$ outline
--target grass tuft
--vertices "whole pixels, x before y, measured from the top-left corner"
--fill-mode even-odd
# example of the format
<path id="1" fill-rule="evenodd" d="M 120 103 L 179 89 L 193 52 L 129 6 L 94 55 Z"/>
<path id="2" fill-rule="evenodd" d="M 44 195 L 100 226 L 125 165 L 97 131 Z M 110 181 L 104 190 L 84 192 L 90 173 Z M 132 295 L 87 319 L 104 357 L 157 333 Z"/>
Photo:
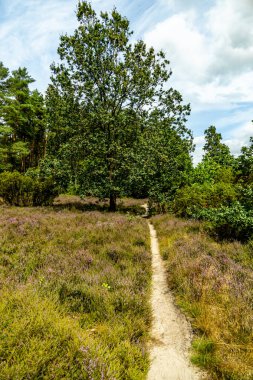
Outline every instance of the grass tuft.
<path id="1" fill-rule="evenodd" d="M 192 354 L 191 359 L 192 363 L 200 367 L 207 368 L 212 368 L 216 366 L 216 362 L 214 354 L 215 350 L 215 344 L 209 339 L 203 337 L 201 338 L 197 338 L 192 342 L 192 346 L 194 350 L 194 354 Z"/>

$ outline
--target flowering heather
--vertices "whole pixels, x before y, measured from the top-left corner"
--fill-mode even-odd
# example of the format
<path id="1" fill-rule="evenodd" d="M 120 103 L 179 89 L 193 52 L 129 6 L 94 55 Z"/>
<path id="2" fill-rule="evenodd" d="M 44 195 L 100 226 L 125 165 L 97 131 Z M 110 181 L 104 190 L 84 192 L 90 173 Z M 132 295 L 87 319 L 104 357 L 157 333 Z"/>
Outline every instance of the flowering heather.
<path id="1" fill-rule="evenodd" d="M 176 302 L 187 314 L 192 324 L 195 335 L 193 346 L 192 361 L 196 364 L 209 370 L 212 379 L 249 380 L 253 379 L 253 281 L 253 268 L 252 241 L 244 245 L 238 242 L 228 242 L 218 243 L 205 234 L 203 226 L 200 222 L 181 220 L 168 215 L 153 217 L 153 221 L 158 233 L 162 254 L 166 262 L 168 273 L 168 284 L 174 291 Z"/>
<path id="2" fill-rule="evenodd" d="M 151 261 L 149 251 L 149 236 L 145 220 L 139 217 L 95 211 L 79 211 L 76 206 L 70 207 L 71 198 L 68 198 L 67 207 L 58 201 L 57 207 L 45 208 L 29 208 L 1 207 L 0 222 L 0 359 L 0 380 L 25 379 L 86 379 L 103 380 L 132 379 L 138 380 L 145 379 L 148 367 L 147 339 L 150 321 L 149 297 L 150 293 Z"/>

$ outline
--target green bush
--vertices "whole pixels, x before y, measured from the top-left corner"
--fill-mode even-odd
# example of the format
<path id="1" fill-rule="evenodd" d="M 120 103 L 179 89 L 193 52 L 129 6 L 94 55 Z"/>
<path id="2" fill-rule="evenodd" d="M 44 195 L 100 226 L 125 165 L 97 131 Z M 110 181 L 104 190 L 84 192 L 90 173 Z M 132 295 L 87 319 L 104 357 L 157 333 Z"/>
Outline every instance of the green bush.
<path id="1" fill-rule="evenodd" d="M 253 188 L 252 186 L 248 186 L 244 187 L 241 185 L 237 185 L 238 199 L 241 204 L 245 207 L 245 209 L 249 211 L 253 209 Z"/>
<path id="2" fill-rule="evenodd" d="M 176 215 L 209 221 L 209 231 L 220 239 L 224 239 L 245 241 L 253 236 L 253 216 L 251 212 L 253 204 L 253 191 L 251 187 L 245 188 L 241 186 L 234 186 L 230 183 L 220 182 L 213 184 L 207 182 L 203 184 L 194 184 L 183 188 L 177 191 L 173 204 L 173 210 Z"/>
<path id="3" fill-rule="evenodd" d="M 58 194 L 58 192 L 52 180 L 48 179 L 33 178 L 27 175 L 20 174 L 19 172 L 4 172 L 0 174 L 0 195 L 7 204 L 18 206 L 36 206 L 47 205 L 52 204 L 53 200 Z"/>
<path id="4" fill-rule="evenodd" d="M 6 203 L 13 205 L 26 206 L 32 204 L 32 197 L 33 181 L 31 178 L 24 176 L 17 172 L 3 172 L 0 176 L 0 194 Z"/>
<path id="5" fill-rule="evenodd" d="M 197 183 L 202 184 L 207 183 L 212 184 L 221 182 L 230 183 L 234 182 L 234 175 L 232 166 L 228 167 L 222 165 L 214 160 L 209 158 L 208 160 L 204 160 L 199 163 L 194 169 L 192 173 L 191 179 L 192 183 Z"/>
<path id="6" fill-rule="evenodd" d="M 253 236 L 253 217 L 252 212 L 246 210 L 239 202 L 235 202 L 234 204 L 229 207 L 224 206 L 218 209 L 203 209 L 196 212 L 195 217 L 199 219 L 202 219 L 210 221 L 210 226 L 211 232 L 215 233 L 219 238 L 224 239 L 245 241 Z"/>
<path id="7" fill-rule="evenodd" d="M 176 215 L 186 217 L 191 217 L 196 214 L 196 211 L 204 209 L 217 208 L 223 206 L 228 206 L 234 202 L 237 198 L 237 194 L 236 190 L 232 184 L 223 182 L 219 182 L 214 184 L 209 183 L 199 184 L 196 183 L 190 186 L 186 186 L 183 188 L 178 190 L 175 197 L 173 204 L 173 210 Z"/>
<path id="8" fill-rule="evenodd" d="M 33 189 L 33 201 L 32 206 L 50 205 L 52 204 L 54 199 L 59 193 L 52 179 L 47 179 L 43 180 L 38 180 L 34 182 Z"/>

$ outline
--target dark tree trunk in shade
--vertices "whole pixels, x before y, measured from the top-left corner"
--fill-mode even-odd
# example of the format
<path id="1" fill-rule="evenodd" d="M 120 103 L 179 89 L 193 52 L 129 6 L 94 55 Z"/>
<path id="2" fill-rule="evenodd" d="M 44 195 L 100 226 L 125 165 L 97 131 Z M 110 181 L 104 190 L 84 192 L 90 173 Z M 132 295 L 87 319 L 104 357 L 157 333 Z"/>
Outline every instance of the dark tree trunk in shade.
<path id="1" fill-rule="evenodd" d="M 109 211 L 113 211 L 112 212 L 116 211 L 116 194 L 114 193 L 110 193 L 110 198 Z"/>

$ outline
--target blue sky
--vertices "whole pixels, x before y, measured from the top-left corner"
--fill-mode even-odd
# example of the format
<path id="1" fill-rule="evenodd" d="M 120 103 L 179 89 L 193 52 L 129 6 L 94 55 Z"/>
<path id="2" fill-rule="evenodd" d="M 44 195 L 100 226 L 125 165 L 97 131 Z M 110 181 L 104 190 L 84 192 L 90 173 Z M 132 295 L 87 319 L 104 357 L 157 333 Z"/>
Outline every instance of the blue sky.
<path id="1" fill-rule="evenodd" d="M 253 136 L 253 126 L 251 122 L 253 118 L 253 6 L 252 0 L 135 0 L 94 0 L 90 2 L 96 10 L 111 10 L 114 6 L 130 20 L 135 39 L 140 38 L 157 49 L 163 49 L 171 63 L 172 75 L 169 85 L 179 90 L 187 103 L 191 103 L 192 112 L 187 125 L 193 132 L 197 149 L 194 155 L 195 163 L 201 159 L 204 131 L 210 124 L 215 125 L 234 154 L 238 154 L 242 146 L 247 144 L 250 136 Z M 0 0 L 0 59 L 10 70 L 22 66 L 27 67 L 30 74 L 36 81 L 34 86 L 43 92 L 49 82 L 50 72 L 49 65 L 58 59 L 56 51 L 59 41 L 59 35 L 66 32 L 71 34 L 77 25 L 75 15 L 77 0 Z"/>

